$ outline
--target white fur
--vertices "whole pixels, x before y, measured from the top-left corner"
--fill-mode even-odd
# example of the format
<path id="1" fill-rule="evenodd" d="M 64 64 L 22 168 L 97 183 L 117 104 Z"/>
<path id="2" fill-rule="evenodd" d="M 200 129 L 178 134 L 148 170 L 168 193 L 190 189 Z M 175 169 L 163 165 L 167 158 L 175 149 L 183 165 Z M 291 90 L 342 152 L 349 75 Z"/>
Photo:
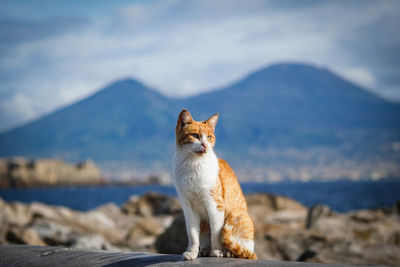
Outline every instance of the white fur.
<path id="1" fill-rule="evenodd" d="M 174 181 L 177 192 L 182 204 L 185 217 L 187 231 L 189 242 L 187 250 L 183 255 L 185 260 L 190 260 L 196 258 L 198 254 L 200 240 L 199 236 L 200 232 L 200 221 L 205 220 L 209 222 L 211 231 L 211 256 L 222 256 L 221 231 L 224 221 L 224 212 L 218 211 L 216 203 L 209 193 L 216 185 L 219 173 L 219 169 L 218 160 L 211 146 L 203 136 L 201 141 L 199 140 L 191 144 L 181 146 L 177 146 L 174 158 Z M 207 152 L 202 154 L 195 153 L 201 150 L 201 143 L 207 144 Z"/>
<path id="2" fill-rule="evenodd" d="M 252 240 L 240 238 L 238 238 L 234 236 L 233 237 L 233 241 L 238 243 L 240 246 L 245 248 L 251 252 L 254 252 L 254 241 Z"/>
<path id="3" fill-rule="evenodd" d="M 243 247 L 250 251 L 250 252 L 254 252 L 254 240 L 241 238 L 233 235 L 231 236 L 230 237 L 231 241 L 236 243 L 242 247 Z M 227 225 L 223 226 L 230 230 L 234 229 L 233 228 L 233 226 L 229 224 L 225 224 Z"/>

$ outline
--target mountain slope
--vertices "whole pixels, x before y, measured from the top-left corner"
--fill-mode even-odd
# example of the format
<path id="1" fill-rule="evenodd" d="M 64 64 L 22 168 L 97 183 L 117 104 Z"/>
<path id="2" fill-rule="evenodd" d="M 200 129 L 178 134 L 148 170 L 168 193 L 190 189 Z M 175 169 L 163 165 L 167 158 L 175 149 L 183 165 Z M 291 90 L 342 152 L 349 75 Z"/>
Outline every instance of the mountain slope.
<path id="1" fill-rule="evenodd" d="M 55 156 L 73 160 L 92 158 L 98 161 L 131 161 L 151 166 L 158 161 L 169 166 L 174 148 L 174 128 L 177 115 L 183 106 L 188 108 L 196 120 L 204 120 L 216 112 L 220 112 L 220 121 L 217 127 L 217 149 L 227 158 L 235 162 L 252 161 L 261 165 L 267 159 L 263 152 L 270 148 L 283 148 L 294 147 L 304 149 L 316 147 L 330 147 L 334 149 L 349 147 L 362 151 L 400 140 L 400 105 L 386 101 L 361 88 L 342 79 L 327 70 L 300 64 L 278 64 L 258 71 L 227 87 L 204 94 L 184 99 L 172 99 L 164 96 L 133 80 L 120 81 L 109 86 L 90 97 L 31 123 L 0 135 L 0 156 L 12 156 L 19 155 L 32 157 L 45 156 Z"/>
<path id="2" fill-rule="evenodd" d="M 344 80 L 326 70 L 299 64 L 279 64 L 261 70 L 232 85 L 222 89 L 190 98 L 185 100 L 187 107 L 191 110 L 195 111 L 204 118 L 210 110 L 220 112 L 222 116 L 219 128 L 219 142 L 223 148 L 237 150 L 244 144 L 249 144 L 263 147 L 276 146 L 310 147 L 311 146 L 338 145 L 349 140 L 354 134 L 358 134 L 357 139 L 362 133 L 367 139 L 362 142 L 370 142 L 371 135 L 377 138 L 389 139 L 399 137 L 398 132 L 400 128 L 400 105 L 388 102 L 359 87 Z"/>
<path id="3" fill-rule="evenodd" d="M 247 116 L 251 114 L 255 119 L 278 125 L 282 122 L 284 124 L 294 124 L 310 127 L 361 127 L 370 128 L 375 127 L 382 128 L 397 128 L 400 120 L 395 116 L 399 111 L 399 104 L 394 104 L 380 98 L 338 77 L 326 70 L 298 64 L 279 64 L 261 70 L 230 86 L 220 90 L 186 99 L 189 104 L 198 110 L 202 109 L 201 104 L 206 103 L 210 107 L 225 111 L 240 109 L 242 114 Z"/>
<path id="4" fill-rule="evenodd" d="M 90 158 L 106 160 L 121 160 L 128 154 L 138 159 L 151 157 L 156 159 L 159 151 L 149 149 L 154 145 L 160 145 L 160 140 L 163 139 L 172 119 L 172 114 L 169 110 L 171 100 L 133 80 L 124 80 L 113 84 L 85 99 L 29 124 L 5 133 L 0 136 L 1 156 L 21 155 L 34 157 L 39 156 L 55 156 L 68 159 L 85 158 Z M 173 133 L 169 133 L 168 138 L 173 138 Z M 129 149 L 135 152 L 129 154 Z"/>

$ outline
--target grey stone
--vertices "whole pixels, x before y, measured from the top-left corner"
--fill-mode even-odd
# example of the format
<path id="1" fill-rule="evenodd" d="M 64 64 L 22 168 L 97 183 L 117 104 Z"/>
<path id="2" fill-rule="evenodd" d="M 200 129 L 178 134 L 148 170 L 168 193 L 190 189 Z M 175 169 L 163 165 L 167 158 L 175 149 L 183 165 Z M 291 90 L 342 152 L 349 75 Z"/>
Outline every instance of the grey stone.
<path id="1" fill-rule="evenodd" d="M 308 213 L 306 225 L 307 228 L 311 228 L 316 222 L 319 218 L 324 217 L 330 216 L 332 215 L 332 211 L 329 206 L 318 204 L 320 205 L 315 205 L 312 207 L 310 209 Z"/>
<path id="2" fill-rule="evenodd" d="M 179 254 L 183 253 L 186 249 L 188 242 L 186 231 L 185 219 L 184 218 L 183 213 L 180 213 L 175 219 L 169 228 L 167 228 L 165 232 L 158 236 L 155 243 L 155 246 L 158 252 L 163 253 L 170 253 Z"/>
<path id="3" fill-rule="evenodd" d="M 195 266 L 241 266 L 245 265 L 252 266 L 266 266 L 285 267 L 294 266 L 327 267 L 344 266 L 339 265 L 311 263 L 258 260 L 249 260 L 229 258 L 211 258 L 209 257 L 201 258 L 191 261 L 183 261 L 181 255 L 173 255 L 135 252 L 133 253 L 88 250 L 58 247 L 47 247 L 20 245 L 0 245 L 0 266 L 78 266 L 90 266 L 94 267 L 99 266 Z"/>
<path id="4" fill-rule="evenodd" d="M 135 196 L 133 197 L 126 203 L 121 208 L 124 213 L 130 214 L 134 214 L 147 217 L 160 215 L 164 214 L 176 214 L 181 212 L 181 206 L 179 201 L 177 198 L 162 194 L 153 192 L 149 192 L 138 198 Z"/>

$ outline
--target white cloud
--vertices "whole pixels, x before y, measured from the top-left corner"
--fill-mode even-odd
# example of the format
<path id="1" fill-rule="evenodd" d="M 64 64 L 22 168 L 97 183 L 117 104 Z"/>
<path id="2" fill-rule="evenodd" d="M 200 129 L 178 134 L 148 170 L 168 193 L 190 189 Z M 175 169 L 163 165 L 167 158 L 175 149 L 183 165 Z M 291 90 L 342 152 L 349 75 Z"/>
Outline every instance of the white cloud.
<path id="1" fill-rule="evenodd" d="M 399 6 L 391 1 L 359 3 L 354 7 L 334 2 L 325 2 L 312 5 L 307 8 L 278 8 L 267 1 L 236 2 L 194 1 L 189 5 L 184 1 L 172 0 L 168 1 L 142 2 L 118 7 L 83 28 L 49 37 L 17 44 L 0 59 L 0 72 L 9 77 L 19 77 L 8 81 L 2 88 L 14 88 L 14 104 L 22 108 L 12 116 L 23 120 L 39 115 L 88 95 L 115 79 L 126 77 L 134 77 L 168 95 L 175 96 L 190 95 L 226 85 L 263 66 L 280 61 L 302 61 L 327 67 L 356 82 L 374 90 L 380 83 L 371 67 L 362 64 L 347 56 L 352 51 L 343 49 L 342 41 L 351 42 L 358 38 L 359 31 L 364 30 L 383 17 L 398 15 L 393 11 Z M 9 99 L 0 99 L 0 105 L 4 105 Z M 26 96 L 24 100 L 17 100 L 22 95 Z"/>
<path id="2" fill-rule="evenodd" d="M 154 19 L 165 15 L 172 10 L 178 7 L 181 1 L 177 0 L 157 0 L 159 1 L 146 2 L 142 2 L 125 5 L 120 7 L 116 8 L 115 17 L 119 22 L 127 23 L 129 25 L 133 25 L 135 24 L 149 22 Z"/>
<path id="3" fill-rule="evenodd" d="M 339 69 L 339 73 L 346 78 L 355 83 L 363 86 L 366 88 L 373 88 L 375 85 L 375 79 L 373 75 L 368 69 L 361 67 L 350 67 L 352 68 Z"/>
<path id="4" fill-rule="evenodd" d="M 31 101 L 30 97 L 20 92 L 16 92 L 13 96 L 9 98 L 5 101 L 0 101 L 0 114 L 1 112 L 0 121 L 1 119 L 0 127 L 0 131 L 7 129 L 9 127 L 13 127 L 25 121 L 33 119 L 37 116 L 37 111 L 39 103 L 37 102 Z"/>
<path id="5" fill-rule="evenodd" d="M 2 108 L 4 110 L 6 110 L 12 114 L 14 114 L 18 117 L 19 116 L 27 118 L 32 118 L 36 115 L 35 108 L 31 105 L 33 104 L 27 96 L 21 93 L 17 93 L 8 101 L 3 103 Z"/>

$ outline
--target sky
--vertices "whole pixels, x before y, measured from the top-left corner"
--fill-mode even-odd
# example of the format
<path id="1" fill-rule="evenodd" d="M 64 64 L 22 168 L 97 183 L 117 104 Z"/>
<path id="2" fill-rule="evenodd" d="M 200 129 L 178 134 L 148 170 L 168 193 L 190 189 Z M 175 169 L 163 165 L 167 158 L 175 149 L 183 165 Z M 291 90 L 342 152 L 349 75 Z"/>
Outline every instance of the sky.
<path id="1" fill-rule="evenodd" d="M 0 0 L 0 132 L 27 122 L 88 96 L 116 80 L 132 77 L 168 96 L 181 97 L 193 95 L 220 88 L 234 82 L 263 67 L 280 62 L 301 62 L 323 67 L 391 101 L 400 101 L 400 1 L 389 1 L 349 0 L 345 1 L 247 0 L 192 0 L 133 1 L 113 0 L 64 1 L 56 0 Z"/>

